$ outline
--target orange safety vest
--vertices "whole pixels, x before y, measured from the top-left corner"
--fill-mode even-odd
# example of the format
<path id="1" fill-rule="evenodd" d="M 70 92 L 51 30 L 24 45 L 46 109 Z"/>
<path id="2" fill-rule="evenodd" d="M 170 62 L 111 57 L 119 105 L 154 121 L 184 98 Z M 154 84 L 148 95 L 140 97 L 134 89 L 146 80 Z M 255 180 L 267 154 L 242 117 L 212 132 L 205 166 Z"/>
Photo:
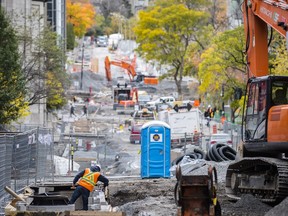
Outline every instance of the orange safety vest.
<path id="1" fill-rule="evenodd" d="M 100 177 L 100 172 L 91 172 L 89 168 L 86 168 L 84 174 L 78 182 L 78 186 L 79 185 L 89 190 L 90 192 L 93 191 L 94 187 L 96 184 L 98 180 L 99 175 Z"/>
<path id="2" fill-rule="evenodd" d="M 226 120 L 226 117 L 224 116 L 222 116 L 221 118 L 221 122 L 223 125 Z"/>

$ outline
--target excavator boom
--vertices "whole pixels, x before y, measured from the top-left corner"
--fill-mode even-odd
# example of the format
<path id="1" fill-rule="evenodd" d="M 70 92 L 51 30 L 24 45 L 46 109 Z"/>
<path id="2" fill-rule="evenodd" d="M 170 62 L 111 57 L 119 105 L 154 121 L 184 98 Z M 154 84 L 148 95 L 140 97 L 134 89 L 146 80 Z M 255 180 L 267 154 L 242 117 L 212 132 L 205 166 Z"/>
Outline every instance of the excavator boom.
<path id="1" fill-rule="evenodd" d="M 110 61 L 109 57 L 107 55 L 105 58 L 105 68 L 107 81 L 112 81 L 111 69 L 111 65 L 112 65 L 125 69 L 129 77 L 131 83 L 132 82 L 144 82 L 144 84 L 151 85 L 157 85 L 159 81 L 157 77 L 155 76 L 148 76 L 141 74 L 137 74 L 135 70 L 136 64 L 136 54 L 131 62 L 131 63 L 125 61 L 119 60 L 121 61 L 115 61 L 117 60 Z"/>
<path id="2" fill-rule="evenodd" d="M 110 61 L 109 57 L 107 55 L 105 58 L 105 68 L 107 81 L 112 81 L 111 69 L 111 65 L 117 66 L 122 68 L 125 69 L 129 77 L 129 78 L 131 82 L 136 75 L 137 75 L 133 65 L 127 62 L 120 60 L 122 61 Z"/>
<path id="3" fill-rule="evenodd" d="M 287 38 L 288 16 L 288 5 L 287 1 L 283 0 L 244 0 L 243 7 L 244 20 L 244 24 L 246 35 L 246 44 L 248 71 L 248 77 L 257 77 L 264 76 L 268 75 L 268 40 L 267 42 L 268 33 L 267 24 L 283 36 Z"/>

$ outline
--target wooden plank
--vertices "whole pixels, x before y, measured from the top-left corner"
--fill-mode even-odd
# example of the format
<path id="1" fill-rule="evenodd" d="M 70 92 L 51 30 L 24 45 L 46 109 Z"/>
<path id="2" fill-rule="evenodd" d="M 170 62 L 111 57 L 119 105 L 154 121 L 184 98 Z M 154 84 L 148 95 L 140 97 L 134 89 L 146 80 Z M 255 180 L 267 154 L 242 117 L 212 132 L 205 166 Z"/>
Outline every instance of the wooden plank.
<path id="1" fill-rule="evenodd" d="M 68 211 L 70 212 L 65 212 L 65 215 L 70 216 L 125 216 L 126 214 L 122 212 L 109 212 L 93 211 Z"/>

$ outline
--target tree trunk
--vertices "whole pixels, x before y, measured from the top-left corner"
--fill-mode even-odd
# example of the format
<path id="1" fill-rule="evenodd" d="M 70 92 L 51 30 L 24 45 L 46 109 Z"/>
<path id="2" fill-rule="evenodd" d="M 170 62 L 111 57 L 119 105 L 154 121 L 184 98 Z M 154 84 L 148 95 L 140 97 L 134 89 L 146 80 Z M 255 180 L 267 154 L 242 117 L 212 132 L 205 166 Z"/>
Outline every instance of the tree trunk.
<path id="1" fill-rule="evenodd" d="M 234 123 L 235 123 L 235 113 L 237 109 L 231 109 L 231 122 Z"/>
<path id="2" fill-rule="evenodd" d="M 175 80 L 175 82 L 178 94 L 179 98 L 182 94 L 182 90 L 181 86 L 182 80 Z"/>
<path id="3" fill-rule="evenodd" d="M 176 68 L 175 67 L 176 71 L 174 75 L 174 79 L 176 86 L 178 94 L 178 97 L 181 97 L 182 93 L 182 88 L 181 86 L 182 82 L 183 66 L 183 62 L 178 66 L 180 67 Z"/>

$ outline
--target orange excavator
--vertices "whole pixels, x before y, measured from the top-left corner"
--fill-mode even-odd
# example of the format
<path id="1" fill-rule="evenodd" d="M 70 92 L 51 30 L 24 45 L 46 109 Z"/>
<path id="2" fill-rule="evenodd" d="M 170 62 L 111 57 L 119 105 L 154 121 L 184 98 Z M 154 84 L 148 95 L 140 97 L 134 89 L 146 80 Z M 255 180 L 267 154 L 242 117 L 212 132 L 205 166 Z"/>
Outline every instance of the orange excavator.
<path id="1" fill-rule="evenodd" d="M 105 58 L 105 69 L 107 81 L 112 81 L 111 65 L 117 66 L 122 68 L 125 69 L 129 77 L 131 83 L 132 82 L 138 82 L 138 83 L 142 82 L 145 84 L 153 85 L 157 85 L 159 81 L 157 77 L 155 76 L 148 76 L 141 74 L 137 74 L 135 70 L 135 59 L 130 63 L 127 62 L 122 60 L 118 60 L 110 61 L 109 57 L 107 55 Z"/>
<path id="2" fill-rule="evenodd" d="M 279 202 L 288 196 L 288 106 L 287 101 L 288 81 L 288 77 L 282 76 L 270 76 L 268 70 L 268 34 L 268 24 L 271 28 L 271 32 L 276 31 L 282 35 L 287 40 L 288 36 L 287 32 L 288 28 L 288 0 L 244 0 L 243 5 L 244 23 L 246 38 L 246 46 L 248 77 L 248 81 L 246 89 L 245 106 L 242 123 L 242 142 L 238 149 L 238 155 L 236 161 L 229 165 L 226 176 L 226 194 L 230 197 L 239 199 L 242 194 L 248 193 L 252 194 L 264 202 Z"/>

